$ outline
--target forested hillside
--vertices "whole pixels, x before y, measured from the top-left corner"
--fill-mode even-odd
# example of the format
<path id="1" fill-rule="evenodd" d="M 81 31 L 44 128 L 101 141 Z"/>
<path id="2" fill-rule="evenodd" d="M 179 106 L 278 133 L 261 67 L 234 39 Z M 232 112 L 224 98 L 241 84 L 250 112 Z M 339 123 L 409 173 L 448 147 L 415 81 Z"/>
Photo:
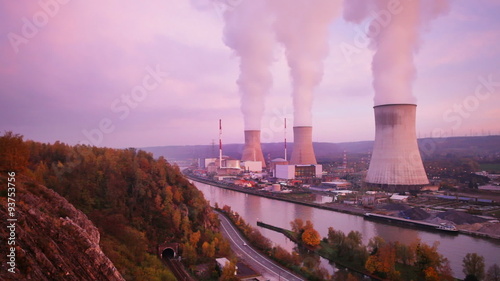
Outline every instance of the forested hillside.
<path id="1" fill-rule="evenodd" d="M 70 146 L 62 143 L 46 144 L 30 141 L 23 141 L 22 136 L 7 132 L 0 140 L 0 169 L 3 173 L 14 170 L 35 183 L 44 185 L 60 194 L 77 208 L 83 211 L 98 228 L 101 235 L 101 246 L 104 252 L 111 260 L 126 280 L 172 280 L 174 276 L 154 257 L 157 245 L 164 242 L 178 242 L 181 246 L 181 253 L 188 266 L 208 260 L 216 255 L 225 255 L 230 251 L 229 245 L 218 231 L 218 220 L 201 193 L 184 178 L 176 166 L 171 166 L 164 158 L 154 159 L 150 153 L 134 149 L 124 150 L 83 146 Z"/>

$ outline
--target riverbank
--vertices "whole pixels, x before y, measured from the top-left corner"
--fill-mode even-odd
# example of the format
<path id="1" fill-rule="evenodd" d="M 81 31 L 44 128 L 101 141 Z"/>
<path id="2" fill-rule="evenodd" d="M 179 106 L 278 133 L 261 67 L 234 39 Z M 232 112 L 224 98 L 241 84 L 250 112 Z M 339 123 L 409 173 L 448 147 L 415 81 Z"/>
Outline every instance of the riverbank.
<path id="1" fill-rule="evenodd" d="M 253 188 L 248 188 L 240 187 L 233 185 L 226 184 L 208 179 L 185 174 L 186 177 L 191 180 L 219 187 L 221 188 L 254 195 L 276 200 L 278 200 L 311 207 L 333 211 L 345 213 L 353 215 L 364 216 L 366 212 L 365 210 L 351 206 L 346 206 L 345 204 L 335 203 L 331 203 L 327 206 L 317 203 L 300 201 L 300 200 L 284 197 L 291 193 L 279 193 L 261 190 L 256 190 Z"/>
<path id="2" fill-rule="evenodd" d="M 365 217 L 365 214 L 369 212 L 356 206 L 337 203 L 319 204 L 321 203 L 308 202 L 302 201 L 295 198 L 289 198 L 294 195 L 290 193 L 279 193 L 261 190 L 257 190 L 253 188 L 248 188 L 227 184 L 196 176 L 185 174 L 185 176 L 191 180 L 210 185 L 225 189 L 272 199 L 311 207 L 315 208 Z M 500 235 L 497 234 L 498 222 L 494 228 L 490 227 L 489 228 L 483 227 L 483 229 L 493 229 L 492 231 L 484 232 L 476 231 L 482 228 L 479 227 L 472 227 L 468 225 L 457 225 L 458 231 L 460 234 L 487 239 L 500 240 Z M 424 228 L 420 228 L 427 231 L 434 231 Z M 418 226 L 410 226 L 414 228 L 419 228 Z M 370 210 L 372 213 L 374 210 Z"/>

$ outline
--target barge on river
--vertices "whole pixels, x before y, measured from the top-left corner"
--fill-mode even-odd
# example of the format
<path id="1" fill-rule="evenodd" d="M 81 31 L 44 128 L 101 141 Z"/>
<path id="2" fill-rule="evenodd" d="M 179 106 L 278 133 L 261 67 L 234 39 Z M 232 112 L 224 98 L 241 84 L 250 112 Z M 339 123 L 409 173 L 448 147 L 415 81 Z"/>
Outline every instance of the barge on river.
<path id="1" fill-rule="evenodd" d="M 418 227 L 422 227 L 433 230 L 437 230 L 446 232 L 454 234 L 458 234 L 458 229 L 454 225 L 445 223 L 437 224 L 421 221 L 412 220 L 398 217 L 373 213 L 366 213 L 364 218 L 370 220 L 383 221 L 391 223 L 395 223 L 415 226 Z"/>

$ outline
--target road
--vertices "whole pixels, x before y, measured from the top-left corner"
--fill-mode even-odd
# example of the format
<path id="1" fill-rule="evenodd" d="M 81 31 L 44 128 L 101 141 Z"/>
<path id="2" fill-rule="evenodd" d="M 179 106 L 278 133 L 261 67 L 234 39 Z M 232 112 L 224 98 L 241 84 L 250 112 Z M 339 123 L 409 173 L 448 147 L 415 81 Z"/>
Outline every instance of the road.
<path id="1" fill-rule="evenodd" d="M 224 235 L 230 242 L 232 250 L 237 254 L 237 256 L 243 260 L 255 270 L 263 275 L 262 276 L 270 280 L 289 281 L 294 281 L 305 280 L 305 279 L 294 273 L 282 267 L 267 257 L 257 251 L 248 244 L 248 242 L 240 233 L 228 218 L 219 212 L 218 213 L 221 224 L 221 229 Z"/>

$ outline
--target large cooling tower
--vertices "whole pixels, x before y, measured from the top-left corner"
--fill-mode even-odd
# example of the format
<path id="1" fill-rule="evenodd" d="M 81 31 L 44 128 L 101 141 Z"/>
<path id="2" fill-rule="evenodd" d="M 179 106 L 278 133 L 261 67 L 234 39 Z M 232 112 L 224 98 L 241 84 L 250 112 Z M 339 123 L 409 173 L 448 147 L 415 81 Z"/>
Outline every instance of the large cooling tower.
<path id="1" fill-rule="evenodd" d="M 266 165 L 261 146 L 260 137 L 260 130 L 244 130 L 245 138 L 245 143 L 242 154 L 242 161 L 261 161 L 263 169 Z"/>
<path id="2" fill-rule="evenodd" d="M 294 142 L 293 149 L 290 161 L 290 164 L 295 165 L 304 165 L 317 164 L 317 163 L 312 143 L 312 126 L 299 126 L 294 128 Z"/>
<path id="3" fill-rule="evenodd" d="M 422 161 L 417 142 L 415 125 L 416 123 L 416 104 L 388 104 L 386 105 L 379 105 L 374 107 L 376 131 L 373 152 L 365 182 L 393 191 L 405 190 L 417 190 L 424 185 L 429 183 Z"/>

